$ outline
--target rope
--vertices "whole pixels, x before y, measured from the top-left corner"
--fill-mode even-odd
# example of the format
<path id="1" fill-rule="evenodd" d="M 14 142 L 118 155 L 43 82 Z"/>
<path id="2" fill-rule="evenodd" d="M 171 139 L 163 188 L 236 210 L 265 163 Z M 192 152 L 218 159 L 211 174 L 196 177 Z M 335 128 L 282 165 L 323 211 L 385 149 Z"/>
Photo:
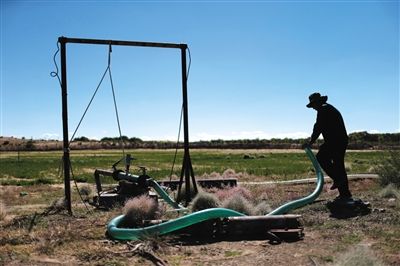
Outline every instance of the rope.
<path id="1" fill-rule="evenodd" d="M 94 92 L 80 120 L 75 130 L 70 139 L 68 146 L 73 140 L 87 112 L 90 106 L 102 83 L 106 74 L 109 70 L 109 66 L 108 66 L 103 74 L 101 79 Z"/>
<path id="2" fill-rule="evenodd" d="M 114 87 L 112 78 L 111 67 L 111 58 L 112 48 L 110 44 L 108 55 L 108 63 L 107 67 L 102 76 L 100 81 L 97 86 L 81 118 L 68 143 L 68 147 L 69 147 L 75 136 L 79 128 L 97 93 L 108 71 L 109 74 L 110 82 L 112 90 L 114 105 L 118 126 L 118 127 L 123 154 L 124 158 L 125 156 L 124 145 L 122 137 L 121 128 L 119 118 L 117 105 L 116 100 Z M 57 62 L 56 57 L 59 52 L 60 48 L 59 46 L 59 42 L 57 42 L 57 51 L 54 53 L 53 60 L 56 70 L 51 72 L 50 75 L 52 77 L 57 77 L 60 86 L 62 89 L 62 84 L 61 80 L 59 76 L 59 70 Z M 90 212 L 79 190 L 73 171 L 72 165 L 70 160 L 70 169 L 71 173 L 75 186 L 80 198 L 88 212 Z M 62 164 L 63 158 L 59 168 L 60 173 L 63 169 Z"/>

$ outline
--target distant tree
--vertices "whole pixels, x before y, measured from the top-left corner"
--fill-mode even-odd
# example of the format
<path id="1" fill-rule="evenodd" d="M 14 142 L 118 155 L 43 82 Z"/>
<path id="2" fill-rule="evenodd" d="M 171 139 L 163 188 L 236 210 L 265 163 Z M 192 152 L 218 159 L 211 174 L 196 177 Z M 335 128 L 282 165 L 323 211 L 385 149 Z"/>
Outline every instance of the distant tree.
<path id="1" fill-rule="evenodd" d="M 80 137 L 74 138 L 74 142 L 75 141 L 87 142 L 90 141 L 89 138 L 85 137 L 86 136 L 82 136 Z"/>
<path id="2" fill-rule="evenodd" d="M 33 140 L 31 139 L 27 141 L 25 145 L 25 149 L 28 150 L 33 150 L 35 149 L 35 145 Z"/>
<path id="3" fill-rule="evenodd" d="M 144 141 L 142 139 L 135 137 L 133 137 L 129 139 L 129 142 L 137 143 L 141 143 Z"/>

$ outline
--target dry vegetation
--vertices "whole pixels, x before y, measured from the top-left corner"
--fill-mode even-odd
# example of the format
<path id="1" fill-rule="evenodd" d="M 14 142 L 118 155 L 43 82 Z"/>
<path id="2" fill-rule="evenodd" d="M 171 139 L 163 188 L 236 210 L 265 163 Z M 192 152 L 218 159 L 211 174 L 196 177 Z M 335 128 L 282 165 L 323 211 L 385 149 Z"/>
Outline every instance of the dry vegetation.
<path id="1" fill-rule="evenodd" d="M 351 186 L 355 195 L 371 202 L 373 210 L 369 215 L 344 219 L 331 218 L 325 206 L 326 200 L 335 196 L 326 185 L 320 201 L 294 212 L 302 215 L 302 222 L 305 227 L 305 236 L 303 240 L 289 243 L 285 242 L 278 245 L 272 245 L 266 240 L 221 241 L 217 239 L 195 239 L 187 240 L 169 236 L 138 241 L 121 242 L 108 239 L 105 234 L 106 226 L 110 219 L 122 213 L 122 209 L 105 212 L 92 209 L 88 212 L 74 193 L 73 216 L 69 216 L 62 209 L 62 186 L 48 185 L 41 185 L 25 187 L 2 186 L 0 199 L 5 209 L 6 216 L 0 221 L 0 265 L 48 265 L 65 263 L 90 265 L 257 265 L 397 265 L 400 261 L 400 207 L 397 188 L 388 189 L 380 194 L 381 189 L 377 181 L 371 180 L 351 181 Z M 249 185 L 236 189 L 235 193 L 225 191 L 218 196 L 226 199 L 236 194 L 245 199 L 248 194 L 253 195 L 253 202 L 266 202 L 274 207 L 282 203 L 310 192 L 313 185 Z M 151 213 L 155 210 L 147 200 L 143 199 L 148 206 Z"/>

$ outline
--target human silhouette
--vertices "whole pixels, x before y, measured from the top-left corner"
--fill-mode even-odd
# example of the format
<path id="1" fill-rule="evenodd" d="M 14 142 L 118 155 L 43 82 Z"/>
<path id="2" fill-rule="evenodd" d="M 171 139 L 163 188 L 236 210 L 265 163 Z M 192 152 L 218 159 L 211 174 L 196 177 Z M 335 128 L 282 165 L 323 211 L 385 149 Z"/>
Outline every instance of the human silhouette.
<path id="1" fill-rule="evenodd" d="M 333 180 L 333 184 L 330 190 L 338 189 L 339 195 L 335 200 L 351 200 L 352 195 L 349 189 L 347 173 L 345 169 L 344 158 L 348 143 L 348 137 L 343 118 L 339 111 L 333 106 L 327 103 L 328 98 L 327 96 L 323 96 L 319 93 L 314 93 L 309 96 L 309 103 L 305 106 L 315 109 L 317 112 L 317 117 L 310 140 L 310 141 L 304 144 L 303 147 L 312 145 L 318 138 L 322 134 L 324 142 L 320 147 L 316 157 L 319 163 L 323 169 L 329 176 Z"/>

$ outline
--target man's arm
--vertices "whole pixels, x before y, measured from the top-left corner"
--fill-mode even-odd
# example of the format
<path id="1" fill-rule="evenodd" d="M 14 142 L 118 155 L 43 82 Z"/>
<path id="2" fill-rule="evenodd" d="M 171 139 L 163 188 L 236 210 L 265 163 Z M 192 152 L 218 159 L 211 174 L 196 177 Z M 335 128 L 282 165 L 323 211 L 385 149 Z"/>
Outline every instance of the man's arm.
<path id="1" fill-rule="evenodd" d="M 317 140 L 320 135 L 322 131 L 321 130 L 321 119 L 320 114 L 318 111 L 316 123 L 314 124 L 313 131 L 311 136 L 310 141 L 309 141 L 302 145 L 302 148 L 309 147 Z"/>
<path id="2" fill-rule="evenodd" d="M 317 121 L 314 125 L 313 132 L 311 136 L 311 138 L 309 142 L 310 146 L 311 145 L 317 140 L 321 133 L 321 129 L 319 124 L 317 119 Z"/>

